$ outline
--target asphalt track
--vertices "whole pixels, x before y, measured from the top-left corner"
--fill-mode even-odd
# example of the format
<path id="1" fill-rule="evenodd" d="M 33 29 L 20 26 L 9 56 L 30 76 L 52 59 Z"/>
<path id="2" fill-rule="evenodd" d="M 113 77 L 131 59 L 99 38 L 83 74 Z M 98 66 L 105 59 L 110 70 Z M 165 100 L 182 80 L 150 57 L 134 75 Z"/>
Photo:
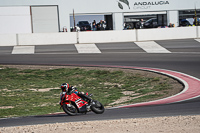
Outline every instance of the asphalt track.
<path id="1" fill-rule="evenodd" d="M 109 44 L 110 47 L 106 49 L 106 44 L 104 45 L 99 44 L 99 47 L 103 48 L 105 52 L 100 54 L 57 54 L 53 53 L 43 54 L 40 53 L 28 55 L 24 55 L 0 54 L 0 64 L 26 64 L 49 65 L 102 65 L 126 67 L 132 68 L 133 67 L 144 67 L 149 69 L 153 68 L 157 68 L 180 72 L 179 74 L 186 78 L 187 74 L 200 79 L 200 44 L 194 41 L 189 39 L 190 40 L 177 40 L 159 41 L 159 44 L 173 52 L 169 54 L 152 54 L 146 53 L 140 49 L 137 48 L 130 52 L 130 48 L 124 49 L 121 51 L 117 49 Z M 133 118 L 162 116 L 192 115 L 200 115 L 200 98 L 196 96 L 196 98 L 185 101 L 180 102 L 171 104 L 153 105 L 146 106 L 134 107 L 115 109 L 107 109 L 103 115 L 97 115 L 93 113 L 89 113 L 86 115 L 80 115 L 72 117 L 65 114 L 59 114 L 39 116 L 34 116 L 18 118 L 6 119 L 0 119 L 0 127 L 9 126 L 39 124 L 61 122 L 87 121 L 94 120 L 106 120 L 110 119 Z M 192 92 L 193 94 L 197 94 L 200 90 L 198 89 Z M 199 84 L 196 86 L 191 87 L 195 90 Z M 192 77 L 188 77 L 189 80 Z"/>

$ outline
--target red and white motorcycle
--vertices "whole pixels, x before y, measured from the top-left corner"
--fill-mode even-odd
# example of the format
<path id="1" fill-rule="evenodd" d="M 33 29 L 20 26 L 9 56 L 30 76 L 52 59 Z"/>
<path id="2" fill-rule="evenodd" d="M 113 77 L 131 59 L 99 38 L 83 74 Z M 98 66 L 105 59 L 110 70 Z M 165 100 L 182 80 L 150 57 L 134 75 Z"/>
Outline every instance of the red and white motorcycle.
<path id="1" fill-rule="evenodd" d="M 65 93 L 64 97 L 62 97 L 62 99 L 60 103 L 61 106 L 65 113 L 72 116 L 77 115 L 77 113 L 85 113 L 85 114 L 90 111 L 92 111 L 97 114 L 102 114 L 104 111 L 105 110 L 103 105 L 98 101 L 97 100 L 93 100 L 89 101 L 85 99 L 83 99 L 76 94 L 72 91 L 71 94 L 69 94 Z M 92 96 L 92 94 L 88 95 L 89 94 L 85 94 L 87 95 L 90 97 Z"/>

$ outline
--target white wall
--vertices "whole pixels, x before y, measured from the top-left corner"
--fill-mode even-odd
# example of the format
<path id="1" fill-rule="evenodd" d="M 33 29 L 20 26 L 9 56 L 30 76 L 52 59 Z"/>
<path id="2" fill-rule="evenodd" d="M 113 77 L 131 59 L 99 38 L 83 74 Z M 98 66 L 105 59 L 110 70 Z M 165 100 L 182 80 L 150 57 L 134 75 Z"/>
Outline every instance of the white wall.
<path id="1" fill-rule="evenodd" d="M 0 5 L 3 6 L 13 6 L 32 5 L 37 5 L 35 6 L 42 5 L 55 5 L 64 6 L 61 8 L 65 8 L 65 11 L 72 14 L 73 8 L 75 11 L 75 13 L 103 13 L 122 12 L 135 12 L 152 11 L 161 10 L 159 11 L 172 10 L 177 10 L 194 9 L 195 5 L 197 9 L 200 8 L 200 4 L 199 0 L 160 0 L 161 1 L 168 1 L 169 3 L 170 4 L 165 4 L 155 5 L 157 4 L 151 5 L 135 5 L 135 2 L 155 2 L 159 3 L 159 0 L 144 0 L 146 1 L 136 0 L 128 0 L 129 4 L 129 7 L 125 4 L 122 2 L 114 0 L 103 0 L 99 1 L 89 0 L 0 0 Z M 123 9 L 119 9 L 118 2 L 122 3 Z"/>
<path id="2" fill-rule="evenodd" d="M 79 32 L 79 43 L 95 43 L 112 42 L 125 42 L 136 41 L 136 35 L 134 30 L 122 30 L 120 31 L 99 31 L 83 32 Z"/>
<path id="3" fill-rule="evenodd" d="M 169 25 L 169 23 L 175 24 L 175 27 L 179 26 L 179 12 L 177 11 L 167 11 L 167 25 Z"/>
<path id="4" fill-rule="evenodd" d="M 72 33 L 41 33 L 25 34 L 19 34 L 18 37 L 18 45 L 50 45 L 55 44 L 53 45 L 58 44 L 73 44 L 77 43 L 77 40 L 76 33 L 70 32 Z"/>
<path id="5" fill-rule="evenodd" d="M 126 42 L 143 41 L 158 40 L 177 39 L 198 38 L 200 38 L 200 26 L 196 27 L 188 27 L 168 28 L 146 29 L 133 30 L 109 31 L 100 31 L 76 32 L 52 33 L 32 33 L 24 34 L 26 33 L 16 34 L 0 34 L 0 46 L 6 46 L 25 45 L 46 45 L 67 44 L 76 44 L 77 42 L 77 37 L 80 44 L 81 43 L 101 43 L 122 42 Z"/>
<path id="6" fill-rule="evenodd" d="M 197 38 L 200 38 L 200 26 L 198 26 L 197 31 Z"/>
<path id="7" fill-rule="evenodd" d="M 31 33 L 31 21 L 30 12 L 30 8 L 29 6 L 26 6 L 22 7 L 0 7 L 0 33 Z"/>
<path id="8" fill-rule="evenodd" d="M 0 34 L 0 46 L 13 46 L 17 45 L 17 35 L 15 34 Z"/>
<path id="9" fill-rule="evenodd" d="M 116 30 L 123 30 L 124 28 L 124 18 L 123 13 L 113 13 L 113 29 Z"/>
<path id="10" fill-rule="evenodd" d="M 149 29 L 139 29 L 138 31 L 138 35 L 137 37 L 138 41 L 156 40 L 160 40 L 173 39 L 182 39 L 191 38 L 195 38 L 197 37 L 196 32 L 196 27 L 178 27 L 176 28 L 165 28 Z"/>
<path id="11" fill-rule="evenodd" d="M 0 0 L 0 3 L 1 7 L 6 6 L 35 6 L 58 5 L 59 9 L 59 15 L 60 27 L 62 31 L 63 26 L 67 26 L 68 29 L 70 29 L 70 14 L 72 14 L 74 8 L 75 14 L 91 14 L 118 13 L 122 13 L 143 12 L 166 11 L 185 10 L 194 9 L 195 5 L 197 9 L 200 9 L 200 1 L 198 0 L 165 0 L 169 2 L 169 4 L 162 4 L 158 5 L 154 4 L 155 5 L 135 5 L 135 3 L 142 2 L 161 2 L 158 0 L 147 0 L 143 1 L 137 0 L 128 0 L 129 4 L 129 6 L 128 7 L 125 3 L 118 0 L 103 0 L 99 1 L 89 0 Z M 118 4 L 120 3 L 123 7 L 123 9 L 119 8 Z"/>

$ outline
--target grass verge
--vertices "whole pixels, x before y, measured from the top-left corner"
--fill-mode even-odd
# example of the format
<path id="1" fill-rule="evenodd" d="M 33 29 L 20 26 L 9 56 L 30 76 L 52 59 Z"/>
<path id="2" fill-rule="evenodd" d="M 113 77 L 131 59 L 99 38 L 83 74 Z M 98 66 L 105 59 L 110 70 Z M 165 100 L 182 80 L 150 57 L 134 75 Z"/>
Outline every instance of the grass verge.
<path id="1" fill-rule="evenodd" d="M 80 68 L 76 67 L 66 68 L 50 68 L 42 69 L 42 67 L 30 68 L 26 67 L 22 69 L 19 67 L 13 68 L 6 66 L 1 66 L 0 73 L 0 118 L 9 117 L 23 116 L 36 115 L 40 115 L 49 113 L 60 112 L 58 101 L 59 103 L 59 95 L 61 91 L 59 88 L 61 83 L 67 82 L 71 85 L 76 86 L 79 91 L 89 92 L 94 94 L 94 99 L 98 100 L 108 107 L 113 106 L 124 104 L 142 102 L 153 100 L 169 96 L 177 93 L 181 91 L 182 87 L 177 81 L 165 76 L 153 73 L 135 70 L 114 69 L 98 68 Z"/>

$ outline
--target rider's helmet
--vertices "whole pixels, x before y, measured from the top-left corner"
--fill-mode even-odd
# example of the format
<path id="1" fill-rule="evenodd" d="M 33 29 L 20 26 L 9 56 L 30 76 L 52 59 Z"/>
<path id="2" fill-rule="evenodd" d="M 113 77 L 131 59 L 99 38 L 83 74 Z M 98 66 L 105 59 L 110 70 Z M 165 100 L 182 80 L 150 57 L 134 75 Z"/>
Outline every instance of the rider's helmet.
<path id="1" fill-rule="evenodd" d="M 68 83 L 65 83 L 61 84 L 61 89 L 63 92 L 67 92 L 69 88 L 69 84 Z"/>

